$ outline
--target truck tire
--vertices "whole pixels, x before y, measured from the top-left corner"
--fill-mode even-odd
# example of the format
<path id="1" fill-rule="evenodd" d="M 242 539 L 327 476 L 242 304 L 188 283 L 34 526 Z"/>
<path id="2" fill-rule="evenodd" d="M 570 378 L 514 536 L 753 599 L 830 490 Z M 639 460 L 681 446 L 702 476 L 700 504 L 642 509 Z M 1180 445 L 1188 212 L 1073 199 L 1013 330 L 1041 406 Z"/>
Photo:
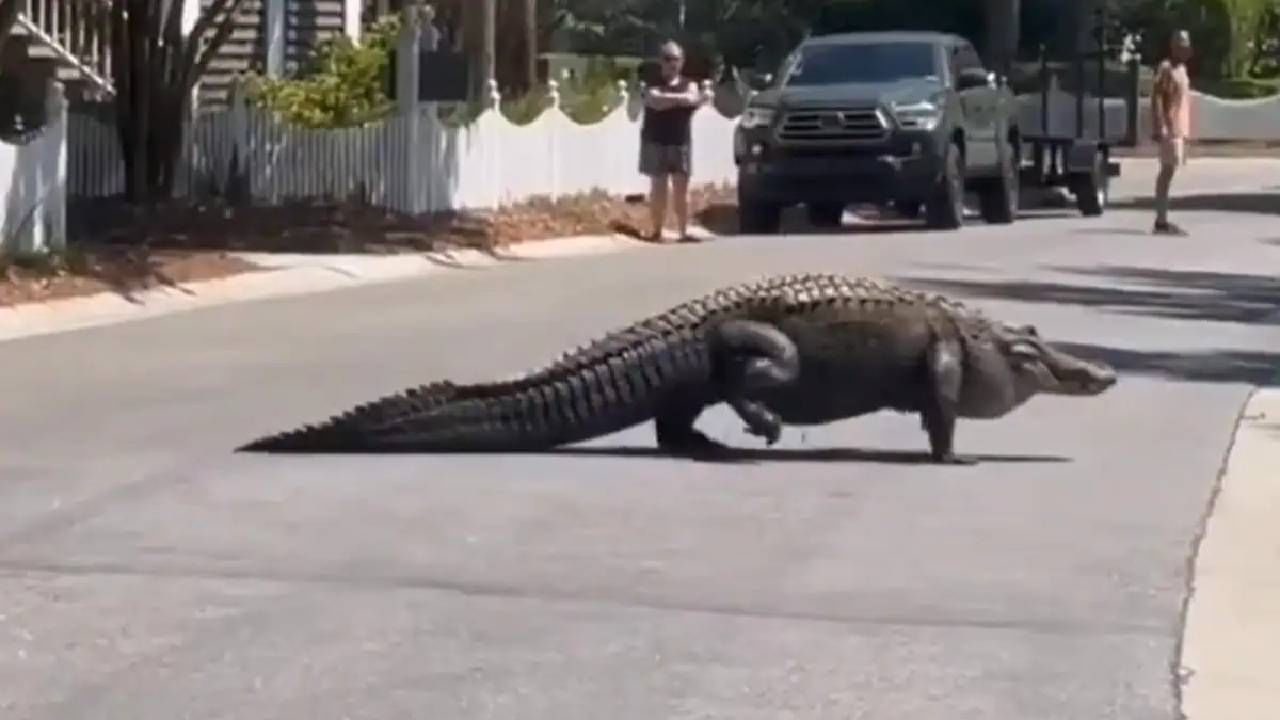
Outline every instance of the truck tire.
<path id="1" fill-rule="evenodd" d="M 1000 154 L 1000 176 L 983 184 L 980 198 L 981 213 L 985 222 L 992 224 L 1009 224 L 1015 221 L 1019 207 L 1020 192 L 1019 177 L 1020 170 L 1017 160 L 1016 149 L 1012 143 L 1005 143 L 1004 149 Z"/>
<path id="2" fill-rule="evenodd" d="M 780 232 L 782 208 L 775 204 L 762 201 L 757 199 L 748 192 L 744 191 L 739 183 L 738 196 L 738 207 L 739 231 L 743 234 L 775 234 Z"/>
<path id="3" fill-rule="evenodd" d="M 837 203 L 808 203 L 806 207 L 809 222 L 814 226 L 820 228 L 837 228 L 841 227 L 845 205 Z"/>
<path id="4" fill-rule="evenodd" d="M 1109 178 L 1106 173 L 1105 166 L 1105 155 L 1101 152 L 1095 152 L 1089 172 L 1077 174 L 1074 178 L 1073 187 L 1078 208 L 1084 216 L 1094 217 L 1102 215 L 1107 204 L 1109 192 Z"/>
<path id="5" fill-rule="evenodd" d="M 944 160 L 944 171 L 941 179 L 927 203 L 927 223 L 930 227 L 940 229 L 957 229 L 963 225 L 964 215 L 964 179 L 959 146 L 949 143 Z"/>

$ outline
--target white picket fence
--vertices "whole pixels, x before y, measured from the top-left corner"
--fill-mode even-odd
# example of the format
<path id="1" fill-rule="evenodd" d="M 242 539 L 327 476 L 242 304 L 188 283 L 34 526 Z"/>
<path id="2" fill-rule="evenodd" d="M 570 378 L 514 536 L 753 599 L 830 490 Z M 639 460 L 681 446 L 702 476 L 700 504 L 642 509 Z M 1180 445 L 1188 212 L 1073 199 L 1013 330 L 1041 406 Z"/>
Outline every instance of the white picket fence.
<path id="1" fill-rule="evenodd" d="M 55 82 L 49 84 L 46 101 L 47 123 L 21 142 L 13 143 L 0 140 L 0 217 L 0 256 L 38 254 L 64 249 L 66 239 L 65 210 L 67 169 L 67 105 L 62 86 Z"/>
<path id="2" fill-rule="evenodd" d="M 512 123 L 498 109 L 488 108 L 469 126 L 453 126 L 441 121 L 434 105 L 423 103 L 410 112 L 359 128 L 323 130 L 292 126 L 266 112 L 237 102 L 228 110 L 199 113 L 187 134 L 177 190 L 182 195 L 206 193 L 211 187 L 225 189 L 237 171 L 254 202 L 274 204 L 298 200 L 360 198 L 367 203 L 409 213 L 499 206 L 541 195 L 554 197 L 598 190 L 616 194 L 643 191 L 646 180 L 638 173 L 640 110 L 638 101 L 620 88 L 625 100 L 600 122 L 581 126 L 554 104 L 526 126 Z M 82 197 L 110 196 L 124 191 L 123 165 L 114 127 L 93 116 L 72 113 L 69 126 L 71 194 Z M 734 121 L 708 105 L 695 113 L 692 128 L 693 172 L 699 182 L 731 181 L 736 175 L 731 140 Z"/>

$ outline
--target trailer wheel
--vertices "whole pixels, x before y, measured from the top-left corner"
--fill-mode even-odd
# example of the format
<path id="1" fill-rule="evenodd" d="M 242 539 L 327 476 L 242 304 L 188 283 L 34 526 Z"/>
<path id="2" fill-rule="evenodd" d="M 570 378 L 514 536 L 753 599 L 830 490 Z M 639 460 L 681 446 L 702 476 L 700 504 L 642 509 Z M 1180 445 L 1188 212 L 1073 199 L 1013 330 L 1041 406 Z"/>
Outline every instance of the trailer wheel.
<path id="1" fill-rule="evenodd" d="M 1106 172 L 1106 158 L 1102 152 L 1095 152 L 1089 172 L 1076 175 L 1074 179 L 1074 193 L 1076 197 L 1077 206 L 1083 215 L 1092 217 L 1102 215 L 1109 200 L 1109 178 Z"/>

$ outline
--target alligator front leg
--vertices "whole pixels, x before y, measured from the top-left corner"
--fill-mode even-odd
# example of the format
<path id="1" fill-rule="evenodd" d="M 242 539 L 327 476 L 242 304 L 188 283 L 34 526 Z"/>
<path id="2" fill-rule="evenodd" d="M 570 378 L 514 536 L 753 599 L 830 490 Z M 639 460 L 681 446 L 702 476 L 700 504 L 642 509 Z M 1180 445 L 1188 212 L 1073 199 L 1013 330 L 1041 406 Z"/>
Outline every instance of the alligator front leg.
<path id="1" fill-rule="evenodd" d="M 746 424 L 746 432 L 765 439 L 768 445 L 776 443 L 781 436 L 782 422 L 779 416 L 763 402 L 749 397 L 755 392 L 780 387 L 796 381 L 800 374 L 799 351 L 792 340 L 774 326 L 760 322 L 744 320 L 730 320 L 719 325 L 712 337 L 713 356 L 724 398 Z"/>
<path id="2" fill-rule="evenodd" d="M 963 380 L 962 349 L 956 340 L 937 338 L 932 342 L 928 351 L 928 386 L 922 411 L 922 424 L 928 434 L 932 458 L 936 463 L 968 465 L 975 461 L 955 455 L 953 447 L 956 411 Z"/>

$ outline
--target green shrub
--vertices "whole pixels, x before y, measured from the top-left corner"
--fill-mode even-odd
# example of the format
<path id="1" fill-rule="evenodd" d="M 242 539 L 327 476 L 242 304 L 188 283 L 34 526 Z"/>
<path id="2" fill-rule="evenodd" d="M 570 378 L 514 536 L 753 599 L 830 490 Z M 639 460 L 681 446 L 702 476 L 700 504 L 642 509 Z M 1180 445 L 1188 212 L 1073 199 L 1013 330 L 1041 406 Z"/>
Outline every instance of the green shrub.
<path id="1" fill-rule="evenodd" d="M 271 78 L 254 75 L 249 78 L 248 93 L 250 103 L 274 112 L 284 121 L 311 128 L 338 128 L 359 126 L 386 118 L 394 111 L 394 103 L 385 92 L 390 62 L 400 25 L 399 15 L 388 15 L 380 19 L 367 30 L 360 45 L 341 34 L 318 45 L 308 67 L 296 78 Z"/>

